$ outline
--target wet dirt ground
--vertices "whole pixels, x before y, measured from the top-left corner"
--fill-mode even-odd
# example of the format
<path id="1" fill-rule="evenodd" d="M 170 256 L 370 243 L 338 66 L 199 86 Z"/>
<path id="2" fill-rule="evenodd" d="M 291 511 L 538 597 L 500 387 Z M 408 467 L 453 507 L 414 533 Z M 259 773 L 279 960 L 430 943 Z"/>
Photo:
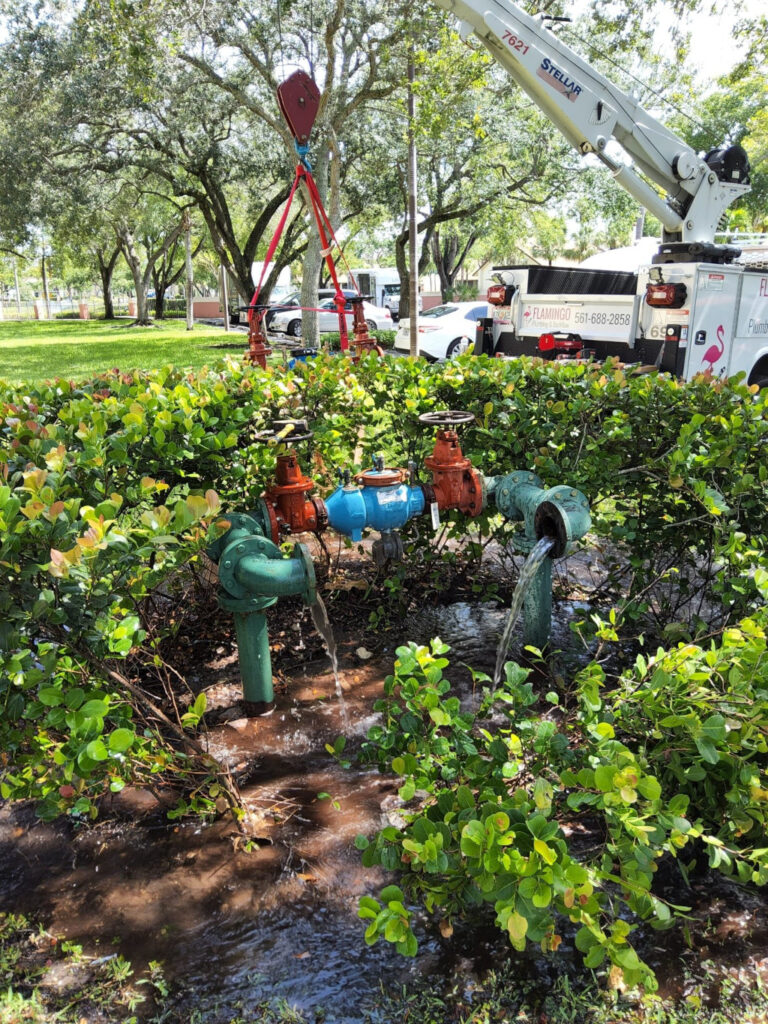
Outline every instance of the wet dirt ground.
<path id="1" fill-rule="evenodd" d="M 232 771 L 243 796 L 254 846 L 247 852 L 231 821 L 167 823 L 150 795 L 127 791 L 114 801 L 109 819 L 95 826 L 37 822 L 30 807 L 7 806 L 0 810 L 0 910 L 29 913 L 52 933 L 75 940 L 96 956 L 120 952 L 140 970 L 151 960 L 162 961 L 178 1020 L 189 1020 L 194 1009 L 207 1024 L 222 1024 L 269 999 L 283 998 L 303 1011 L 337 1024 L 361 1022 L 375 1003 L 381 986 L 463 984 L 470 993 L 476 976 L 513 953 L 487 922 L 460 928 L 447 940 L 421 922 L 419 956 L 407 961 L 387 946 L 365 947 L 355 909 L 360 895 L 376 892 L 384 881 L 382 874 L 362 868 L 353 838 L 382 828 L 399 805 L 394 780 L 375 771 L 340 768 L 324 749 L 344 731 L 353 748 L 377 719 L 372 707 L 393 664 L 395 647 L 409 639 L 424 643 L 437 634 L 452 647 L 450 677 L 463 701 L 472 703 L 470 666 L 491 674 L 506 609 L 495 603 L 463 601 L 422 609 L 390 634 L 364 634 L 364 616 L 336 615 L 343 710 L 328 660 L 303 608 L 285 601 L 271 624 L 277 702 L 270 716 L 243 718 L 236 652 L 224 612 L 210 622 L 207 641 L 189 652 L 187 678 L 194 690 L 205 689 L 208 699 L 206 742 L 211 753 Z M 687 944 L 682 933 L 646 933 L 638 944 L 640 953 L 658 970 L 663 991 L 678 995 L 729 974 L 750 985 L 768 973 L 768 917 L 763 894 L 704 876 L 683 893 L 678 875 L 669 882 L 678 902 L 692 906 Z M 567 931 L 558 957 L 518 956 L 520 973 L 547 989 L 559 972 L 579 973 L 579 956 L 569 946 Z M 578 662 L 588 657 L 569 630 L 569 621 L 586 607 L 578 601 L 556 607 L 553 646 Z"/>

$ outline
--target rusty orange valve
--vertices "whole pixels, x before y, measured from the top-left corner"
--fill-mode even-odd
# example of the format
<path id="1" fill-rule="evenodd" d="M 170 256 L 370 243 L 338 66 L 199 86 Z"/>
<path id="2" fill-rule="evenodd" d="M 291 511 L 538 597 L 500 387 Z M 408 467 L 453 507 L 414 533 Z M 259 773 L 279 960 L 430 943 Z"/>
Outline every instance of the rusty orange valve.
<path id="1" fill-rule="evenodd" d="M 471 517 L 476 517 L 484 510 L 486 499 L 483 477 L 472 465 L 471 461 L 463 456 L 455 428 L 459 424 L 470 422 L 475 418 L 471 413 L 454 410 L 443 410 L 419 416 L 420 422 L 439 427 L 432 455 L 423 461 L 432 474 L 432 484 L 425 487 L 427 504 L 436 503 L 439 510 L 457 509 Z"/>
<path id="2" fill-rule="evenodd" d="M 327 515 L 323 500 L 309 496 L 315 487 L 314 481 L 303 473 L 298 460 L 297 452 L 292 448 L 277 457 L 276 482 L 265 491 L 262 500 L 271 531 L 271 538 L 276 545 L 286 535 L 308 532 L 318 534 L 324 531 L 327 525 Z M 298 442 L 308 440 L 313 436 L 307 427 L 306 421 L 277 420 L 273 422 L 273 430 L 256 434 L 257 440 L 270 441 L 279 440 L 289 426 L 294 428 L 285 438 L 286 442 Z"/>
<path id="3" fill-rule="evenodd" d="M 251 308 L 249 312 L 249 333 L 248 338 L 249 348 L 246 358 L 253 364 L 266 369 L 267 365 L 266 358 L 272 351 L 267 344 L 267 340 L 262 328 L 262 322 L 264 311 Z"/>
<path id="4" fill-rule="evenodd" d="M 353 314 L 353 342 L 357 354 L 353 357 L 353 362 L 358 363 L 362 355 L 374 351 L 382 359 L 384 355 L 383 351 L 374 338 L 370 337 L 368 325 L 365 319 L 363 307 L 364 298 L 359 295 L 348 300 L 352 306 Z"/>

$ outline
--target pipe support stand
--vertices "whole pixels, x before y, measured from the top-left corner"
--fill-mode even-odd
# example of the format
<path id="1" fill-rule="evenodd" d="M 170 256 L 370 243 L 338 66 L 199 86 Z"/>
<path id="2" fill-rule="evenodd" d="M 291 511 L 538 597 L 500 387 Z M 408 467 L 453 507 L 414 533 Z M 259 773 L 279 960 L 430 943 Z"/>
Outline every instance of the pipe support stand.
<path id="1" fill-rule="evenodd" d="M 540 650 L 546 648 L 550 640 L 552 616 L 552 558 L 546 558 L 539 566 L 529 585 L 523 601 L 523 646 L 533 646 Z"/>

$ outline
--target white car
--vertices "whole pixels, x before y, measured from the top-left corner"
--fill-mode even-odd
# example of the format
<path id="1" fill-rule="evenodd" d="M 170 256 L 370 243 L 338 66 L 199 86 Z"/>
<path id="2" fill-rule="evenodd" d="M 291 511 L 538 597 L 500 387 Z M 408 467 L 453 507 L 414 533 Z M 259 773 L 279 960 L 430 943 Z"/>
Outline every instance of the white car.
<path id="1" fill-rule="evenodd" d="M 269 326 L 270 332 L 283 333 L 296 338 L 301 337 L 302 329 L 301 310 L 295 308 L 278 311 L 272 318 Z M 369 330 L 392 330 L 394 325 L 390 311 L 363 301 L 364 316 Z M 320 300 L 317 307 L 320 311 L 317 316 L 320 333 L 339 331 L 339 318 L 333 297 Z M 352 304 L 347 300 L 345 314 L 348 327 L 351 334 L 353 323 Z"/>
<path id="2" fill-rule="evenodd" d="M 477 320 L 490 316 L 488 302 L 454 302 L 431 308 L 418 316 L 418 338 L 419 354 L 433 360 L 449 359 L 471 350 L 475 344 Z M 410 352 L 410 319 L 404 319 L 399 322 L 394 344 L 396 350 Z"/>

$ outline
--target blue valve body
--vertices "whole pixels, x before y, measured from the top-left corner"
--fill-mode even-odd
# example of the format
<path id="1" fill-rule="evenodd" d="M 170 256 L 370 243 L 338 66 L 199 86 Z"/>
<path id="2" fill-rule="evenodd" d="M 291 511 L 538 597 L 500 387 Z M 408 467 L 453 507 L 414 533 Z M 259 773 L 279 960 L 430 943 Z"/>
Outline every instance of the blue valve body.
<path id="1" fill-rule="evenodd" d="M 355 487 L 350 485 L 339 486 L 325 501 L 329 524 L 332 529 L 357 541 L 361 540 L 363 528 L 370 528 L 383 532 L 399 529 L 407 522 L 424 511 L 425 503 L 424 493 L 421 487 L 412 487 L 404 484 L 380 487 L 372 486 Z"/>

